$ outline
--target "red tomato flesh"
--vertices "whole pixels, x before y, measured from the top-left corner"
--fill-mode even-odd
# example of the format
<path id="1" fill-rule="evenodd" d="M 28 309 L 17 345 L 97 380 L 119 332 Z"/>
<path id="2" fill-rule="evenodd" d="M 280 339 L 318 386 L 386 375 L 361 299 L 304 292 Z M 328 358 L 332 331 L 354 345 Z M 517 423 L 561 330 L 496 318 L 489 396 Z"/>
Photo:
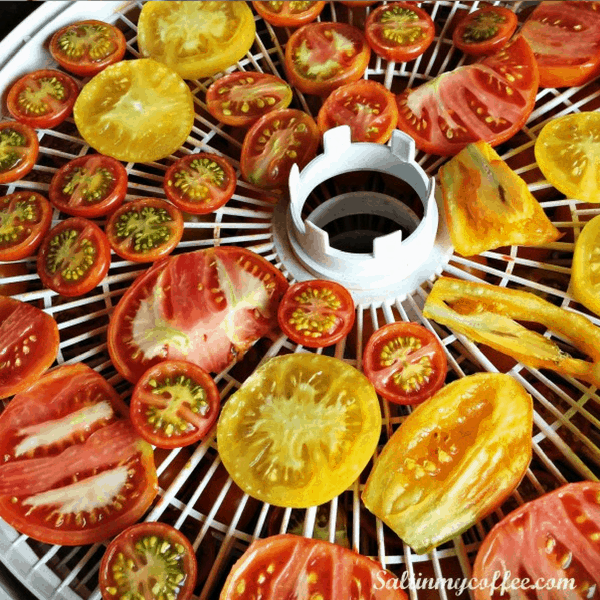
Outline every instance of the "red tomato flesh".
<path id="1" fill-rule="evenodd" d="M 0 125 L 0 184 L 13 182 L 25 176 L 33 169 L 39 153 L 39 144 L 36 132 L 33 128 L 22 123 L 10 121 L 2 121 Z"/>

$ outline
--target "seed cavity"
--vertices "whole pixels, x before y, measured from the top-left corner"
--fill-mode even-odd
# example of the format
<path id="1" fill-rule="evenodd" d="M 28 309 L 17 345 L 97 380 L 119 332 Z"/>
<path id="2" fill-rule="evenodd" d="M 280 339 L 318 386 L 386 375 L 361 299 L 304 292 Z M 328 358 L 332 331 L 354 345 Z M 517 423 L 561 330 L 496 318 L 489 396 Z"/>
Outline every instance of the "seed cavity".
<path id="1" fill-rule="evenodd" d="M 67 57 L 71 59 L 79 60 L 87 53 L 90 59 L 97 61 L 103 60 L 116 50 L 116 46 L 112 36 L 112 31 L 104 25 L 100 24 L 79 24 L 69 28 L 58 38 L 58 46 Z"/>
<path id="2" fill-rule="evenodd" d="M 420 19 L 417 13 L 404 7 L 393 6 L 387 10 L 383 11 L 380 18 L 380 22 L 384 25 L 382 32 L 383 37 L 389 41 L 399 45 L 410 45 L 424 38 L 426 34 L 425 29 L 418 25 L 410 25 Z"/>
<path id="3" fill-rule="evenodd" d="M 168 181 L 168 185 L 172 185 L 177 188 L 191 200 L 204 202 L 210 199 L 210 187 L 215 187 L 224 188 L 226 178 L 224 169 L 214 160 L 210 158 L 204 157 L 192 160 L 189 164 L 189 168 L 182 169 L 175 172 L 172 180 Z"/>
<path id="4" fill-rule="evenodd" d="M 111 171 L 104 167 L 96 168 L 93 172 L 86 168 L 80 167 L 76 167 L 67 177 L 64 182 L 62 190 L 63 194 L 70 196 L 77 192 L 89 203 L 95 203 L 104 199 L 109 191 L 114 181 L 114 177 Z"/>
<path id="5" fill-rule="evenodd" d="M 318 338 L 331 333 L 341 321 L 340 317 L 333 312 L 341 308 L 341 300 L 330 288 L 314 288 L 308 287 L 293 298 L 298 305 L 287 322 L 306 337 Z"/>
<path id="6" fill-rule="evenodd" d="M 38 206 L 35 196 L 31 196 L 29 199 L 16 201 L 11 211 L 10 206 L 10 196 L 4 198 L 4 206 L 0 208 L 0 244 L 13 243 L 21 238 L 25 238 L 30 232 L 30 228 L 25 224 L 38 221 Z"/>
<path id="7" fill-rule="evenodd" d="M 46 267 L 49 272 L 53 274 L 60 272 L 61 276 L 67 281 L 76 281 L 85 276 L 94 263 L 97 252 L 96 248 L 90 239 L 79 239 L 80 232 L 71 228 L 67 228 L 51 238 L 46 258 Z"/>
<path id="8" fill-rule="evenodd" d="M 30 85 L 23 89 L 19 95 L 17 101 L 21 110 L 28 115 L 35 116 L 47 114 L 51 109 L 51 104 L 48 98 L 61 101 L 66 98 L 67 94 L 65 86 L 55 77 L 43 77 L 35 80 L 35 88 Z"/>
<path id="9" fill-rule="evenodd" d="M 0 171 L 7 171 L 17 166 L 22 159 L 22 153 L 21 149 L 25 147 L 27 142 L 26 137 L 22 134 L 10 128 L 0 129 Z"/>
<path id="10" fill-rule="evenodd" d="M 121 240 L 131 238 L 131 244 L 136 253 L 144 253 L 163 245 L 171 238 L 171 230 L 167 223 L 172 223 L 173 220 L 167 209 L 150 206 L 139 208 L 132 207 L 121 214 L 114 225 L 117 238 Z"/>

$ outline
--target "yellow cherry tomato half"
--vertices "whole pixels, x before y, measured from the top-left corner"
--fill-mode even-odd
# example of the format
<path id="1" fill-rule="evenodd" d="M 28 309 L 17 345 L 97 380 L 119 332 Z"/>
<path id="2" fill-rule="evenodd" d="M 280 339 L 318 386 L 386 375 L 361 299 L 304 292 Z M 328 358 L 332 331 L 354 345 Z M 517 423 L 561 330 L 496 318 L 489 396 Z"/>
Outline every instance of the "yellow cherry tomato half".
<path id="1" fill-rule="evenodd" d="M 600 316 L 600 214 L 586 224 L 579 236 L 575 245 L 571 273 L 571 290 L 574 298 L 596 314 Z"/>

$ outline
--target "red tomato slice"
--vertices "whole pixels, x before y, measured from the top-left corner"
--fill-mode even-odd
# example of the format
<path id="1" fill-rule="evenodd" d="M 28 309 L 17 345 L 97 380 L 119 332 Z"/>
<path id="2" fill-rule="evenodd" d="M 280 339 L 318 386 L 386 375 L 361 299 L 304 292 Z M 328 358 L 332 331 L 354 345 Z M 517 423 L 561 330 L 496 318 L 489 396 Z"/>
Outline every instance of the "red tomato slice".
<path id="1" fill-rule="evenodd" d="M 517 15 L 510 9 L 498 6 L 485 6 L 465 16 L 459 23 L 453 33 L 453 42 L 459 49 L 468 54 L 477 56 L 482 55 L 492 54 L 500 50 L 508 41 L 516 29 L 518 22 Z"/>
<path id="2" fill-rule="evenodd" d="M 444 156 L 454 155 L 470 143 L 481 139 L 495 146 L 509 139 L 524 125 L 534 106 L 538 85 L 537 67 L 533 53 L 524 39 L 520 36 L 498 53 L 484 58 L 481 62 L 461 67 L 441 75 L 415 89 L 405 91 L 397 97 L 399 112 L 399 128 L 413 137 L 418 148 L 428 153 Z"/>
<path id="3" fill-rule="evenodd" d="M 219 372 L 236 359 L 240 359 L 253 343 L 260 338 L 274 333 L 277 328 L 277 307 L 288 285 L 283 275 L 267 261 L 246 249 L 235 247 L 218 247 L 170 257 L 158 263 L 136 279 L 119 302 L 110 320 L 108 331 L 108 349 L 115 367 L 128 380 L 135 384 L 148 368 L 164 360 L 186 360 L 199 366 L 208 372 Z"/>
<path id="4" fill-rule="evenodd" d="M 122 32 L 112 25 L 96 20 L 88 20 L 71 24 L 58 30 L 53 36 L 50 42 L 50 51 L 54 59 L 65 69 L 70 72 L 84 77 L 93 76 L 109 65 L 118 62 L 123 58 L 126 48 L 126 41 Z"/>
<path id="5" fill-rule="evenodd" d="M 37 261 L 37 272 L 44 286 L 64 296 L 77 296 L 87 293 L 98 285 L 107 274 L 110 264 L 110 246 L 104 232 L 92 222 L 79 216 L 61 222 L 48 233 L 41 244 Z"/>
<path id="6" fill-rule="evenodd" d="M 274 26 L 287 27 L 297 27 L 313 21 L 319 16 L 325 6 L 326 2 L 322 1 L 288 1 L 284 2 L 266 1 L 254 1 L 251 3 L 260 16 Z"/>
<path id="7" fill-rule="evenodd" d="M 215 211 L 226 203 L 232 196 L 235 190 L 237 182 L 236 172 L 227 159 L 214 154 L 200 153 L 186 156 L 177 160 L 166 172 L 163 185 L 167 198 L 182 210 L 192 214 L 207 214 Z"/>
<path id="8" fill-rule="evenodd" d="M 365 348 L 363 359 L 363 370 L 379 394 L 389 401 L 400 404 L 419 404 L 434 395 L 444 384 L 447 372 L 447 361 L 444 349 L 434 334 L 422 326 L 415 323 L 405 322 L 398 322 L 384 325 L 371 336 Z"/>
<path id="9" fill-rule="evenodd" d="M 131 401 L 131 418 L 134 426 L 141 436 L 155 446 L 166 449 L 186 446 L 198 441 L 207 434 L 216 421 L 220 407 L 220 397 L 217 386 L 208 373 L 193 363 L 182 361 L 164 361 L 148 369 L 136 384 Z"/>
<path id="10" fill-rule="evenodd" d="M 29 73 L 17 81 L 11 88 L 7 97 L 7 103 L 9 111 L 14 118 L 23 123 L 35 128 L 51 128 L 63 122 L 72 112 L 75 101 L 79 92 L 79 87 L 73 78 L 60 71 L 44 69 Z"/>
<path id="11" fill-rule="evenodd" d="M 70 366 L 61 366 L 45 374 L 26 390 L 15 396 L 0 417 L 0 453 L 4 458 L 0 468 L 0 516 L 18 531 L 45 543 L 68 545 L 88 544 L 108 538 L 135 522 L 142 516 L 156 495 L 158 487 L 151 446 L 138 437 L 129 420 L 124 418 L 127 408 L 112 387 L 98 373 L 80 363 Z"/>
<path id="12" fill-rule="evenodd" d="M 354 302 L 348 290 L 339 284 L 331 281 L 319 280 L 311 280 L 297 283 L 289 288 L 284 295 L 278 308 L 278 319 L 279 325 L 284 333 L 295 342 L 304 346 L 314 348 L 325 347 L 333 344 L 345 337 L 352 328 L 355 318 Z"/>
<path id="13" fill-rule="evenodd" d="M 54 319 L 39 309 L 11 298 L 0 296 L 0 399 L 8 397 L 21 391 L 39 378 L 52 364 L 57 356 L 59 341 L 58 327 Z"/>
<path id="14" fill-rule="evenodd" d="M 3 120 L 0 124 L 0 184 L 13 182 L 25 176 L 33 169 L 39 153 L 39 143 L 35 130 L 27 125 L 17 122 Z"/>
<path id="15" fill-rule="evenodd" d="M 394 95 L 380 83 L 370 80 L 361 80 L 343 86 L 333 91 L 326 99 L 318 114 L 317 122 L 322 133 L 334 127 L 342 125 L 350 125 L 352 142 L 369 142 L 384 143 L 388 141 L 397 125 L 398 113 Z"/>
<path id="16" fill-rule="evenodd" d="M 42 195 L 35 192 L 18 192 L 0 198 L 0 261 L 12 261 L 22 259 L 34 254 L 51 224 L 52 212 L 50 204 Z"/>
<path id="17" fill-rule="evenodd" d="M 412 60 L 424 53 L 433 41 L 435 34 L 435 26 L 432 19 L 426 11 L 409 3 L 401 2 L 395 2 L 376 8 L 369 16 L 365 25 L 365 33 L 369 44 L 376 53 L 390 61 L 405 62 Z"/>

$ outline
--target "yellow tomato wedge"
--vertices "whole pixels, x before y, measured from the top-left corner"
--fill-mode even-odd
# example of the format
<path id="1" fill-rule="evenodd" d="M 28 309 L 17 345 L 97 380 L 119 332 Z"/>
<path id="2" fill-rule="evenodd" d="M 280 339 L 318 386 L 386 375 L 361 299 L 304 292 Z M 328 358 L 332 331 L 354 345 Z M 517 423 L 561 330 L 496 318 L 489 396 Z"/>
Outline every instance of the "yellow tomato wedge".
<path id="1" fill-rule="evenodd" d="M 600 214 L 587 223 L 577 239 L 574 252 L 571 273 L 571 290 L 575 299 L 592 311 L 600 316 Z"/>

